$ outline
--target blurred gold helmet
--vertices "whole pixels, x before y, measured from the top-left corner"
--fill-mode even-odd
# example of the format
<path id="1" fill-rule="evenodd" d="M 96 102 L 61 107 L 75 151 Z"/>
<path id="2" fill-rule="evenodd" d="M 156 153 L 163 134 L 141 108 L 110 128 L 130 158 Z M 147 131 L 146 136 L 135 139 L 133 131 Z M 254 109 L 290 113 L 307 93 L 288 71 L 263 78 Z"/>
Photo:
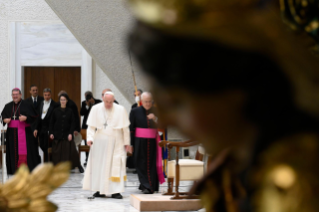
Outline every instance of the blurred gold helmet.
<path id="1" fill-rule="evenodd" d="M 319 115 L 319 59 L 313 51 L 317 45 L 315 41 L 319 41 L 318 37 L 319 19 L 319 0 L 273 0 L 211 0 L 129 0 L 132 12 L 138 20 L 152 27 L 173 35 L 185 37 L 194 37 L 214 41 L 229 47 L 258 52 L 270 58 L 277 63 L 288 76 L 293 84 L 295 89 L 295 100 L 297 105 L 312 114 Z M 298 31 L 293 32 L 291 28 Z"/>

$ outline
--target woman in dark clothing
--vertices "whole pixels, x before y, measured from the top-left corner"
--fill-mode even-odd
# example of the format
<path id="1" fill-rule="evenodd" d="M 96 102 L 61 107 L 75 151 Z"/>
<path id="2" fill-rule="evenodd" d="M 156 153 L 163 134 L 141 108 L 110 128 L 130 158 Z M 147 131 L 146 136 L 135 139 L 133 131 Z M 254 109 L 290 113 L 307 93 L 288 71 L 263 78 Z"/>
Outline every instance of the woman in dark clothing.
<path id="1" fill-rule="evenodd" d="M 73 113 L 71 109 L 66 107 L 67 101 L 68 103 L 69 98 L 67 94 L 61 94 L 59 98 L 60 103 L 60 107 L 54 110 L 50 122 L 50 137 L 53 141 L 52 148 L 52 160 L 55 165 L 60 162 L 65 161 L 72 161 L 72 168 L 78 167 L 80 172 L 82 173 L 84 172 L 83 168 L 80 164 L 79 159 L 77 155 L 77 152 L 73 138 L 73 133 L 75 129 L 75 121 Z"/>

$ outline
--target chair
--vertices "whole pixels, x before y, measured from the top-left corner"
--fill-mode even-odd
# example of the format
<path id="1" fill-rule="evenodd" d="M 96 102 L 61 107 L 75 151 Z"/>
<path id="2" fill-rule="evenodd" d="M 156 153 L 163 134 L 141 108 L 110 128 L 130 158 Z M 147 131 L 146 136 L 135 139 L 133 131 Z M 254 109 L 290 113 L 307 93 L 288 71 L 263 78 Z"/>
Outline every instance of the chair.
<path id="1" fill-rule="evenodd" d="M 79 158 L 81 162 L 81 152 L 89 152 L 90 150 L 90 146 L 84 145 L 80 145 L 82 144 L 78 145 L 78 148 Z M 83 140 L 87 140 L 87 130 L 85 129 L 81 129 L 81 133 L 80 131 Z"/>
<path id="2" fill-rule="evenodd" d="M 160 144 L 161 147 L 167 146 L 169 150 L 168 159 L 169 161 L 170 157 L 170 151 L 174 146 L 176 149 L 176 159 L 168 162 L 168 175 L 167 179 L 168 183 L 168 192 L 162 195 L 176 195 L 170 199 L 187 199 L 191 198 L 193 199 L 197 199 L 200 197 L 196 196 L 188 197 L 188 192 L 179 192 L 179 185 L 180 181 L 195 181 L 201 178 L 204 174 L 204 170 L 203 153 L 202 155 L 198 149 L 197 151 L 195 160 L 189 159 L 179 159 L 179 152 L 181 147 L 188 147 L 200 144 L 196 141 L 188 140 L 190 141 L 179 142 L 165 141 L 161 141 Z M 175 179 L 175 192 L 173 192 L 173 187 L 174 181 Z"/>

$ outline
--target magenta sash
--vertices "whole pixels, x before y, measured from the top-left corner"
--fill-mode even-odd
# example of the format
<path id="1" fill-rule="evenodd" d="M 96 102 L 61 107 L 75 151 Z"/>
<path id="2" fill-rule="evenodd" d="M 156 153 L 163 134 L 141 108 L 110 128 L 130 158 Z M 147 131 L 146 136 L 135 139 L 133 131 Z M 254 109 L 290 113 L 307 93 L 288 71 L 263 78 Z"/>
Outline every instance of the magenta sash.
<path id="1" fill-rule="evenodd" d="M 135 137 L 142 138 L 156 139 L 157 145 L 157 154 L 156 161 L 157 171 L 158 177 L 160 184 L 164 183 L 165 181 L 163 173 L 162 156 L 162 149 L 159 145 L 160 139 L 157 129 L 145 128 L 136 128 L 135 133 Z"/>
<path id="2" fill-rule="evenodd" d="M 18 120 L 11 120 L 9 124 L 8 125 L 9 128 L 17 128 L 18 130 L 18 152 L 19 158 L 17 166 L 18 168 L 22 163 L 27 164 L 27 150 L 26 137 L 25 128 L 31 126 L 25 122 L 21 122 Z"/>

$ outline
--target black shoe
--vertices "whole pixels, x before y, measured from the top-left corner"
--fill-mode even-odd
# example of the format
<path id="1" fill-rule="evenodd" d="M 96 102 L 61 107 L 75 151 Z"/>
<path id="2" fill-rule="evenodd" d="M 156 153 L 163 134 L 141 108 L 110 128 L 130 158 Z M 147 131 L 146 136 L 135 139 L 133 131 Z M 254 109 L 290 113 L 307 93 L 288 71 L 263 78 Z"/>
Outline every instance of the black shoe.
<path id="1" fill-rule="evenodd" d="M 116 194 L 112 194 L 111 197 L 117 199 L 123 199 L 123 196 L 119 193 L 114 193 Z"/>
<path id="2" fill-rule="evenodd" d="M 134 169 L 133 174 L 137 174 L 137 171 L 135 170 Z"/>
<path id="3" fill-rule="evenodd" d="M 78 168 L 80 173 L 84 173 L 84 170 L 82 166 L 80 165 Z"/>
<path id="4" fill-rule="evenodd" d="M 99 190 L 98 192 L 94 193 L 93 196 L 94 197 L 105 197 L 105 195 L 104 194 L 100 194 Z"/>
<path id="5" fill-rule="evenodd" d="M 141 192 L 144 194 L 153 194 L 153 191 L 152 193 L 149 189 L 145 189 Z"/>
<path id="6" fill-rule="evenodd" d="M 86 161 L 83 165 L 85 168 L 87 165 Z"/>
<path id="7" fill-rule="evenodd" d="M 141 184 L 140 184 L 138 189 L 142 191 L 146 188 Z"/>

